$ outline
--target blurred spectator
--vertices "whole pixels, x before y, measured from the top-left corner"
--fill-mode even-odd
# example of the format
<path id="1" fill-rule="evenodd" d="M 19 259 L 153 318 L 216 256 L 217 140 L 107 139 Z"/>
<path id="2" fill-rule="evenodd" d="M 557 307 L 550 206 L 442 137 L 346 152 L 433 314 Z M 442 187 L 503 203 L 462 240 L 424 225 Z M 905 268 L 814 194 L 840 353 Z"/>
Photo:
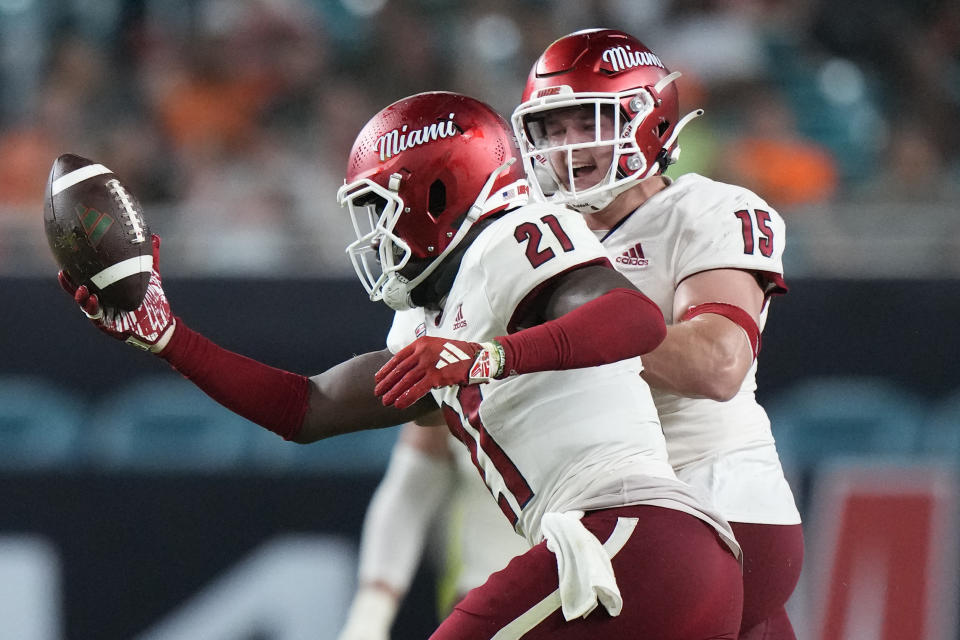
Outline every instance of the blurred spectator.
<path id="1" fill-rule="evenodd" d="M 442 38 L 450 36 L 450 12 L 429 2 L 392 2 L 384 2 L 382 8 L 370 17 L 372 30 L 361 51 L 352 51 L 350 59 L 345 61 L 370 95 L 377 109 L 406 95 L 426 91 L 450 88 L 450 66 L 452 61 L 448 53 L 442 49 Z"/>
<path id="2" fill-rule="evenodd" d="M 109 128 L 102 132 L 96 159 L 113 170 L 132 191 L 141 203 L 170 203 L 180 196 L 180 178 L 178 166 L 171 152 L 169 142 L 158 129 L 156 122 L 145 118 L 140 113 L 133 113 L 115 120 Z"/>
<path id="3" fill-rule="evenodd" d="M 538 2 L 520 3 L 496 0 L 465 8 L 459 12 L 451 30 L 451 36 L 446 44 L 453 64 L 453 89 L 480 98 L 508 116 L 520 100 L 531 65 L 541 53 L 559 34 L 549 29 L 549 22 L 538 18 L 543 15 L 544 9 Z"/>
<path id="4" fill-rule="evenodd" d="M 533 58 L 557 36 L 583 27 L 618 26 L 637 32 L 680 70 L 685 110 L 703 106 L 708 112 L 683 132 L 681 161 L 669 175 L 693 171 L 740 182 L 763 193 L 780 209 L 846 198 L 943 202 L 955 197 L 960 159 L 960 5 L 954 0 L 878 0 L 865 15 L 858 5 L 784 0 L 597 0 L 536 0 L 463 3 L 449 0 L 106 0 L 100 2 L 9 2 L 0 7 L 0 77 L 10 81 L 0 103 L 0 236 L 0 268 L 49 268 L 38 216 L 50 162 L 62 152 L 80 153 L 108 165 L 129 184 L 148 210 L 152 224 L 167 236 L 181 230 L 220 229 L 228 222 L 250 248 L 247 260 L 192 243 L 173 267 L 225 268 L 231 259 L 244 271 L 307 269 L 330 274 L 348 273 L 342 246 L 350 236 L 333 199 L 352 139 L 370 114 L 401 95 L 446 88 L 476 95 L 507 113 L 515 106 Z M 875 149 L 887 143 L 879 167 Z M 171 238 L 165 249 L 172 254 L 179 239 Z"/>
<path id="5" fill-rule="evenodd" d="M 754 1 L 722 2 L 715 1 L 701 2 L 685 1 L 674 1 L 665 26 L 645 38 L 664 60 L 670 60 L 673 66 L 694 72 L 709 86 L 727 83 L 762 79 L 765 75 L 767 64 L 761 27 L 764 19 L 762 4 Z"/>
<path id="6" fill-rule="evenodd" d="M 48 118 L 39 117 L 32 122 L 25 122 L 0 133 L 0 158 L 4 158 L 4 168 L 0 175 L 0 205 L 9 210 L 8 216 L 26 214 L 26 209 L 42 205 L 43 191 L 52 162 L 57 156 L 58 145 L 54 131 L 41 123 Z M 57 109 L 57 105 L 45 101 L 42 111 Z"/>
<path id="7" fill-rule="evenodd" d="M 222 158 L 216 163 L 201 164 L 192 168 L 181 205 L 181 213 L 173 223 L 173 231 L 178 239 L 176 247 L 170 247 L 194 272 L 219 273 L 290 272 L 299 260 L 308 259 L 316 247 L 305 247 L 313 235 L 305 233 L 297 212 L 304 205 L 295 186 L 301 182 L 295 179 L 304 168 L 298 157 L 291 155 L 275 136 L 263 132 L 258 134 L 256 144 L 248 143 L 243 153 Z M 344 218 L 343 227 L 348 230 L 349 225 Z"/>
<path id="8" fill-rule="evenodd" d="M 880 173 L 852 194 L 852 199 L 858 202 L 923 204 L 928 203 L 955 204 L 960 196 L 960 186 L 950 174 L 936 140 L 934 132 L 929 125 L 915 121 L 907 121 L 892 128 L 890 136 L 881 156 L 882 165 Z"/>
<path id="9" fill-rule="evenodd" d="M 365 79 L 353 75 L 346 74 L 330 78 L 324 83 L 324 90 L 318 101 L 316 113 L 312 123 L 307 129 L 315 147 L 328 171 L 337 176 L 336 183 L 342 184 L 349 153 L 357 134 L 372 114 L 376 112 L 383 106 L 374 102 Z"/>
<path id="10" fill-rule="evenodd" d="M 50 265 L 41 218 L 46 181 L 53 161 L 61 154 L 70 152 L 93 158 L 99 158 L 99 140 L 106 126 L 129 97 L 121 88 L 111 88 L 107 61 L 103 51 L 96 43 L 78 36 L 67 36 L 58 40 L 58 46 L 52 51 L 49 66 L 36 100 L 36 108 L 16 123 L 0 131 L 0 157 L 4 159 L 0 177 L 0 263 L 24 268 L 39 264 Z"/>
<path id="11" fill-rule="evenodd" d="M 829 50 L 854 60 L 882 81 L 888 119 L 894 122 L 907 115 L 925 122 L 935 133 L 934 139 L 941 152 L 950 157 L 957 157 L 960 152 L 960 70 L 960 5 L 954 0 L 875 0 L 867 13 L 853 3 L 819 2 L 817 18 L 811 29 L 811 34 Z"/>
<path id="12" fill-rule="evenodd" d="M 782 96 L 772 88 L 762 86 L 741 95 L 741 103 L 744 109 L 744 121 L 739 128 L 740 134 L 728 143 L 721 154 L 722 162 L 718 167 L 717 179 L 742 185 L 764 196 L 772 206 L 782 211 L 801 205 L 822 202 L 832 197 L 838 185 L 836 164 L 829 151 L 814 141 L 801 136 L 796 128 L 792 111 Z"/>
<path id="13" fill-rule="evenodd" d="M 725 117 L 720 110 L 716 109 L 713 101 L 713 93 L 709 92 L 701 79 L 693 72 L 681 67 L 675 67 L 670 70 L 681 72 L 682 76 L 675 81 L 680 97 L 680 113 L 685 114 L 698 109 L 704 109 L 704 116 L 692 120 L 684 127 L 680 143 L 681 152 L 677 162 L 668 168 L 667 173 L 672 179 L 687 173 L 696 173 L 710 177 L 717 177 L 717 163 L 722 161 L 719 155 L 721 151 L 721 137 L 719 129 L 722 125 Z"/>
<path id="14" fill-rule="evenodd" d="M 259 112 L 268 102 L 262 78 L 238 76 L 234 72 L 232 55 L 219 39 L 211 37 L 192 44 L 180 69 L 168 68 L 165 72 L 169 82 L 155 98 L 155 110 L 164 130 L 171 140 L 182 161 L 192 170 L 227 154 L 244 152 L 254 137 Z M 168 59 L 165 63 L 175 62 Z"/>
<path id="15" fill-rule="evenodd" d="M 318 237 L 343 238 L 347 236 L 322 229 L 315 234 L 305 213 L 317 206 L 335 208 L 335 187 L 321 175 L 311 175 L 317 145 L 310 135 L 318 95 L 326 70 L 323 30 L 316 14 L 302 2 L 269 2 L 261 0 L 238 2 L 209 2 L 204 7 L 185 56 L 176 46 L 178 36 L 162 24 L 154 24 L 154 41 L 145 58 L 145 69 L 156 75 L 148 87 L 158 118 L 174 149 L 181 171 L 180 215 L 170 223 L 180 246 L 172 249 L 191 270 L 218 272 L 293 272 L 300 265 L 326 261 L 310 243 Z M 343 262 L 343 241 L 334 255 Z M 346 233 L 350 226 L 340 221 Z"/>
<path id="16" fill-rule="evenodd" d="M 40 91 L 37 110 L 0 133 L 0 155 L 4 160 L 4 171 L 0 173 L 0 202 L 17 207 L 35 207 L 42 202 L 43 190 L 52 161 L 63 152 L 94 155 L 98 138 L 117 105 L 110 100 L 111 91 L 107 89 L 107 69 L 103 52 L 92 42 L 76 37 L 68 37 L 60 42 L 52 57 L 51 64 Z"/>

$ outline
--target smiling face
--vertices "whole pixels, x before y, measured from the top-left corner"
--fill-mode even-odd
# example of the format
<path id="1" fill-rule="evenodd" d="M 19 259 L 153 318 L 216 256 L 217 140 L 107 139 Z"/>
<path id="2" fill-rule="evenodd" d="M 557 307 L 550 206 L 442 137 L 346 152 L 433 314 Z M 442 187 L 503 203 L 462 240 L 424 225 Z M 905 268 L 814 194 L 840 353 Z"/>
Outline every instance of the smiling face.
<path id="1" fill-rule="evenodd" d="M 594 105 L 583 105 L 546 112 L 543 117 L 544 146 L 551 148 L 565 146 L 566 150 L 552 151 L 547 156 L 552 168 L 565 187 L 581 191 L 598 184 L 608 175 L 613 159 L 614 121 L 612 107 L 606 106 L 598 110 Z"/>

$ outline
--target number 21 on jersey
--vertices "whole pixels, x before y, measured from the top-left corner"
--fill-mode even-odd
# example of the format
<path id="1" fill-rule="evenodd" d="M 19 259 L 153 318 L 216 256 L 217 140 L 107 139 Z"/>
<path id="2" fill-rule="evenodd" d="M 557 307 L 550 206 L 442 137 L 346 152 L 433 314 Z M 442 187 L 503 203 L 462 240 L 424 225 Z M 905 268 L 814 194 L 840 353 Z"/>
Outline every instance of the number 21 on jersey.
<path id="1" fill-rule="evenodd" d="M 541 248 L 541 244 L 546 231 L 556 238 L 564 252 L 569 252 L 574 249 L 574 245 L 554 215 L 548 214 L 540 219 L 546 226 L 529 221 L 520 224 L 515 228 L 514 236 L 518 243 L 522 244 L 526 243 L 526 256 L 533 268 L 537 268 L 555 257 L 555 251 L 550 247 Z"/>

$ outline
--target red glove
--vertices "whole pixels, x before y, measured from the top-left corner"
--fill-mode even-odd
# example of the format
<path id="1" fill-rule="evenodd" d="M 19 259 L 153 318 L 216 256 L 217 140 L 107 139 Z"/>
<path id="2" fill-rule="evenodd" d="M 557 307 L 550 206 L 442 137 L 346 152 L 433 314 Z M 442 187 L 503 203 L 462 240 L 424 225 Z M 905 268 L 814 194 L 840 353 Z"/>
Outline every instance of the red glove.
<path id="1" fill-rule="evenodd" d="M 400 351 L 375 374 L 375 394 L 382 397 L 383 405 L 404 409 L 414 404 L 432 389 L 453 385 L 463 386 L 484 383 L 499 377 L 502 373 L 503 351 L 497 342 L 478 343 L 428 336 L 418 339 Z"/>
<path id="2" fill-rule="evenodd" d="M 158 353 L 165 347 L 171 336 L 175 325 L 169 304 L 162 289 L 159 271 L 159 257 L 160 237 L 154 234 L 152 238 L 153 248 L 153 268 L 144 299 L 140 307 L 133 311 L 127 311 L 101 306 L 96 295 L 91 293 L 85 285 L 77 286 L 63 270 L 58 273 L 58 280 L 62 288 L 73 297 L 82 310 L 98 329 L 110 336 L 144 350 Z"/>

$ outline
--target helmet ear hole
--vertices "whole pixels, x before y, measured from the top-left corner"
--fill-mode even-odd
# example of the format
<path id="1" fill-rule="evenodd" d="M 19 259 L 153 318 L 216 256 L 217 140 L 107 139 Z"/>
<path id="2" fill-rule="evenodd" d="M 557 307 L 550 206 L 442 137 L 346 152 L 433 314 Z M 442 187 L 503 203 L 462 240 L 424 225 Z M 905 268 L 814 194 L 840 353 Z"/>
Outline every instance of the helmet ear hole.
<path id="1" fill-rule="evenodd" d="M 670 122 L 663 120 L 657 126 L 658 138 L 662 138 L 670 127 Z"/>
<path id="2" fill-rule="evenodd" d="M 427 209 L 430 215 L 435 218 L 440 216 L 446 208 L 446 188 L 443 181 L 437 179 L 430 185 L 428 195 L 428 202 Z"/>

